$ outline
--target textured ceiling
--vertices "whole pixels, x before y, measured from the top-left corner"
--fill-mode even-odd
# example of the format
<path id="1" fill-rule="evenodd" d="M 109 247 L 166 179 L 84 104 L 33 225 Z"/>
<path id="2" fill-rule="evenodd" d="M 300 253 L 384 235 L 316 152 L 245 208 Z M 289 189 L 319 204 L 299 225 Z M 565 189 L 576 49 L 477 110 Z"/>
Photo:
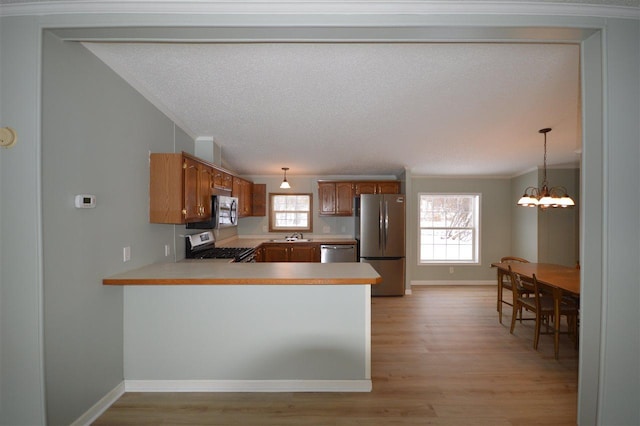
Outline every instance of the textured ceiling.
<path id="1" fill-rule="evenodd" d="M 513 176 L 542 164 L 542 127 L 550 127 L 548 165 L 577 164 L 580 148 L 579 50 L 578 45 L 548 44 L 381 44 L 363 43 L 155 44 L 86 44 L 92 51 L 193 137 L 211 137 L 221 146 L 226 165 L 242 174 L 277 174 L 283 165 L 291 168 L 290 174 L 334 175 L 339 174 L 399 174 L 406 168 L 423 175 L 472 175 Z M 637 18 L 640 0 L 518 0 L 512 1 L 448 0 L 348 2 L 346 11 L 330 7 L 343 3 L 323 0 L 288 0 L 277 3 L 287 11 L 308 11 L 307 4 L 318 6 L 317 13 L 363 13 L 361 9 L 380 13 L 398 4 L 406 11 L 452 10 L 461 5 L 472 8 L 485 5 L 499 12 L 503 6 L 518 5 L 520 13 L 540 13 L 539 4 L 553 5 L 558 13 L 573 15 L 572 5 L 593 5 L 586 14 Z M 183 9 L 178 0 L 155 2 L 128 0 L 0 0 L 0 14 L 31 14 L 136 11 L 140 13 L 174 13 Z M 239 13 L 268 12 L 270 2 L 203 0 L 183 3 L 193 11 Z"/>
<path id="2" fill-rule="evenodd" d="M 283 166 L 291 167 L 291 174 L 398 174 L 407 168 L 420 175 L 475 175 L 512 176 L 542 164 L 543 139 L 538 130 L 546 126 L 554 129 L 548 136 L 548 165 L 577 163 L 580 146 L 579 46 L 566 44 L 487 44 L 281 43 L 224 44 L 85 43 L 88 48 L 194 137 L 211 137 L 221 146 L 225 162 L 241 174 L 274 174 Z"/>

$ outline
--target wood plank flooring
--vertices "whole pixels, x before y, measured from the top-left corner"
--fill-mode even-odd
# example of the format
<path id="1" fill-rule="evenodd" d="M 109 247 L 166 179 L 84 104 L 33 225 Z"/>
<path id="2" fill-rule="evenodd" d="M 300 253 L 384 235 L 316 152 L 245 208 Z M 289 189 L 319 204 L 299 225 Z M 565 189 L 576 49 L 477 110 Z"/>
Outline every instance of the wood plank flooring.
<path id="1" fill-rule="evenodd" d="M 517 323 L 514 335 L 509 334 L 508 319 L 499 325 L 495 301 L 496 286 L 444 286 L 440 287 L 414 287 L 412 296 L 372 299 L 372 369 L 373 391 L 369 393 L 126 393 L 96 421 L 95 425 L 332 425 L 340 426 L 367 425 L 576 425 L 578 354 L 568 336 L 561 335 L 560 360 L 553 359 L 553 336 L 541 336 L 538 351 L 533 351 L 533 322 Z M 505 305 L 504 314 L 510 320 L 511 308 Z"/>

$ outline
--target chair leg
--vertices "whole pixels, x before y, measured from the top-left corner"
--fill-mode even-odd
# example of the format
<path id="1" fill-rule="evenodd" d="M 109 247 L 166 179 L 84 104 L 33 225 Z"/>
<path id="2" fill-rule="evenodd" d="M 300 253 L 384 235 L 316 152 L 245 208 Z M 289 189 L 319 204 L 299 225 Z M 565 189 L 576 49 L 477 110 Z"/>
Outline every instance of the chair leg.
<path id="1" fill-rule="evenodd" d="M 519 304 L 515 304 L 517 305 L 513 306 L 511 323 L 510 332 L 512 334 L 513 334 L 515 326 L 517 313 L 518 312 Z"/>

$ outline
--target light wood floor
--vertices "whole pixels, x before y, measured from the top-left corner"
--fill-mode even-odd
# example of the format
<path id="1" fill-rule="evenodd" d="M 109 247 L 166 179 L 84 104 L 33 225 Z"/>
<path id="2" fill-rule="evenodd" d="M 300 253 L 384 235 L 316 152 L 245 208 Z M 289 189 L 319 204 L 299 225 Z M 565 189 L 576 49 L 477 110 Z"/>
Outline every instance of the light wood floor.
<path id="1" fill-rule="evenodd" d="M 412 295 L 395 298 L 372 298 L 372 369 L 373 389 L 372 393 L 126 393 L 96 421 L 96 425 L 184 424 L 189 425 L 489 425 L 575 425 L 577 406 L 577 375 L 578 355 L 567 335 L 561 336 L 560 360 L 554 360 L 552 336 L 542 336 L 538 351 L 533 351 L 533 322 L 518 323 L 514 335 L 509 334 L 510 307 L 506 306 L 504 325 L 500 325 L 497 318 L 494 286 L 463 286 L 457 287 L 414 287 Z"/>

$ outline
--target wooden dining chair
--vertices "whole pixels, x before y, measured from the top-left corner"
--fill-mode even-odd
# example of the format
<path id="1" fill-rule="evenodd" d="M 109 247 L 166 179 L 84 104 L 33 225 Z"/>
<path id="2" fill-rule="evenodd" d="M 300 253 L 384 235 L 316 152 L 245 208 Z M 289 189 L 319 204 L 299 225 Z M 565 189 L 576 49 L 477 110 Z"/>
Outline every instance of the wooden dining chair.
<path id="1" fill-rule="evenodd" d="M 562 302 L 560 306 L 560 318 L 554 318 L 554 301 L 553 296 L 545 292 L 538 283 L 534 273 L 530 284 L 512 271 L 509 265 L 509 271 L 513 285 L 513 304 L 514 306 L 511 323 L 510 333 L 513 334 L 517 318 L 518 312 L 520 312 L 520 319 L 522 322 L 522 311 L 525 310 L 535 314 L 534 318 L 525 318 L 535 320 L 535 324 L 533 348 L 537 350 L 543 322 L 547 327 L 545 334 L 553 334 L 554 332 L 549 330 L 549 323 L 552 321 L 560 321 L 562 316 L 566 316 L 569 330 L 568 333 L 575 335 L 576 331 L 577 319 L 578 311 L 576 305 L 568 303 Z M 520 294 L 522 290 L 527 290 L 529 295 Z"/>
<path id="2" fill-rule="evenodd" d="M 507 305 L 512 306 L 511 298 L 505 299 L 504 296 L 504 289 L 512 290 L 511 278 L 508 274 L 504 274 L 501 280 L 498 284 L 499 288 L 497 294 L 497 308 L 499 315 L 499 321 L 502 325 L 502 312 L 503 304 Z M 529 263 L 529 261 L 523 258 L 512 256 L 506 256 L 501 258 L 500 263 Z"/>

